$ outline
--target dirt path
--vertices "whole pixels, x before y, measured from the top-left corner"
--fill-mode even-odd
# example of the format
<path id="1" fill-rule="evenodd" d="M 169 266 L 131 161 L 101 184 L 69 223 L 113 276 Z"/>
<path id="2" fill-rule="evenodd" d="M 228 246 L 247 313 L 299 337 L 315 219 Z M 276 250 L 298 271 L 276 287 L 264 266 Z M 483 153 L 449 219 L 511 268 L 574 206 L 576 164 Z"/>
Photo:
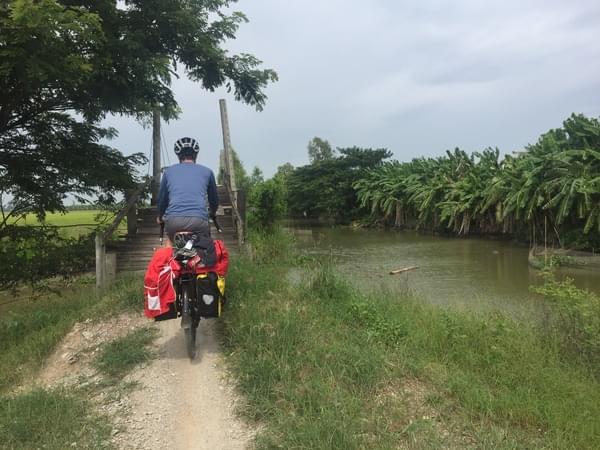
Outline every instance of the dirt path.
<path id="1" fill-rule="evenodd" d="M 201 320 L 197 338 L 198 353 L 195 360 L 191 361 L 187 356 L 179 319 L 157 323 L 162 335 L 157 342 L 159 356 L 150 365 L 141 369 L 131 378 L 141 383 L 142 388 L 134 391 L 127 399 L 127 413 L 122 418 L 121 426 L 123 430 L 114 437 L 117 446 L 124 449 L 227 450 L 246 449 L 254 432 L 238 419 L 234 413 L 237 399 L 222 367 L 221 355 L 215 334 L 214 321 Z"/>

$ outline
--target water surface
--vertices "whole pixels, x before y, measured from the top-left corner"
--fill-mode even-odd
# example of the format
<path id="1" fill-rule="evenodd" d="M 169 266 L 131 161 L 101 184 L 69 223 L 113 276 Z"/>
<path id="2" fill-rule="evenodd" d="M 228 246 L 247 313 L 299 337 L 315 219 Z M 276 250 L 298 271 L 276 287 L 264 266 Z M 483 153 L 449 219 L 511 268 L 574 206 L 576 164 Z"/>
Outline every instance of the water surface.
<path id="1" fill-rule="evenodd" d="M 336 269 L 360 289 L 375 290 L 383 289 L 400 292 L 410 289 L 420 298 L 429 303 L 483 312 L 502 311 L 518 318 L 537 316 L 543 305 L 539 297 L 530 292 L 529 285 L 540 283 L 539 273 L 528 266 L 528 249 L 503 241 L 473 238 L 463 239 L 424 235 L 419 233 L 319 227 L 291 227 L 300 248 L 310 253 L 334 258 Z M 578 286 L 600 293 L 600 273 L 578 269 L 568 272 L 569 276 L 573 276 Z M 418 265 L 417 270 L 390 277 L 389 270 Z M 562 272 L 558 276 L 564 276 L 567 272 Z"/>

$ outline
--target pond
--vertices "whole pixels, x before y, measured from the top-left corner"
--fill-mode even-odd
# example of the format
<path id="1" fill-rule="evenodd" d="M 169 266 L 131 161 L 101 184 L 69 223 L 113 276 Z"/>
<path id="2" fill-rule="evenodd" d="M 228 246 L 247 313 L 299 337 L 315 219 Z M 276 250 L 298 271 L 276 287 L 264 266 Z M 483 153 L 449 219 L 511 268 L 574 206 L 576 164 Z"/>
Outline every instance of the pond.
<path id="1" fill-rule="evenodd" d="M 336 270 L 361 289 L 400 292 L 412 291 L 419 298 L 431 304 L 461 308 L 481 312 L 505 312 L 516 318 L 530 318 L 532 313 L 536 316 L 543 306 L 539 297 L 530 292 L 529 287 L 540 282 L 539 272 L 528 266 L 528 248 L 504 241 L 473 238 L 455 238 L 434 236 L 413 232 L 380 231 L 339 227 L 294 227 L 289 228 L 295 236 L 299 247 L 306 252 L 327 257 L 332 254 Z M 558 273 L 559 277 L 572 276 L 578 286 L 600 294 L 600 273 L 576 269 L 568 272 L 563 270 Z M 389 275 L 389 270 L 418 265 L 418 269 L 398 275 Z"/>

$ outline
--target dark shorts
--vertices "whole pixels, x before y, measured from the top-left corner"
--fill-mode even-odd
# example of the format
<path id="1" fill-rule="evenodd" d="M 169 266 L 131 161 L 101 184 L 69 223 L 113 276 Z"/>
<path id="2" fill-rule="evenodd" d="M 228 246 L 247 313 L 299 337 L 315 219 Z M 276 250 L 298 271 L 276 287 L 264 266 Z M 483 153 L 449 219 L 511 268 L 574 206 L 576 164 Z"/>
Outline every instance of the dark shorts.
<path id="1" fill-rule="evenodd" d="M 175 233 L 182 231 L 193 231 L 210 237 L 210 225 L 208 221 L 197 217 L 187 217 L 179 216 L 177 217 L 165 217 L 165 229 L 168 237 L 172 241 Z"/>

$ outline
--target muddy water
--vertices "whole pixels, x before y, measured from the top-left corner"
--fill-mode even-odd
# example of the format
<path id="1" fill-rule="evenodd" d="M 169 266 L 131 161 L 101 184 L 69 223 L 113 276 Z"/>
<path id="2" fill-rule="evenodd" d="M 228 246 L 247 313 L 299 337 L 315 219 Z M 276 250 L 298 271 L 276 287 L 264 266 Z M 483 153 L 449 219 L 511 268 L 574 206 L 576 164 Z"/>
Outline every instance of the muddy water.
<path id="1" fill-rule="evenodd" d="M 429 236 L 413 232 L 397 232 L 316 227 L 302 228 L 290 228 L 296 237 L 299 247 L 311 254 L 332 255 L 338 271 L 359 287 L 370 290 L 383 288 L 390 291 L 404 292 L 408 289 L 428 303 L 483 312 L 500 311 L 519 318 L 526 318 L 536 314 L 542 309 L 540 298 L 530 293 L 529 286 L 540 283 L 538 272 L 528 266 L 528 249 L 505 242 L 483 239 L 463 239 Z M 600 272 L 574 270 L 567 274 L 574 278 L 578 286 L 600 293 Z M 418 265 L 417 270 L 394 276 L 388 274 L 389 270 Z M 558 276 L 566 276 L 565 271 Z"/>

